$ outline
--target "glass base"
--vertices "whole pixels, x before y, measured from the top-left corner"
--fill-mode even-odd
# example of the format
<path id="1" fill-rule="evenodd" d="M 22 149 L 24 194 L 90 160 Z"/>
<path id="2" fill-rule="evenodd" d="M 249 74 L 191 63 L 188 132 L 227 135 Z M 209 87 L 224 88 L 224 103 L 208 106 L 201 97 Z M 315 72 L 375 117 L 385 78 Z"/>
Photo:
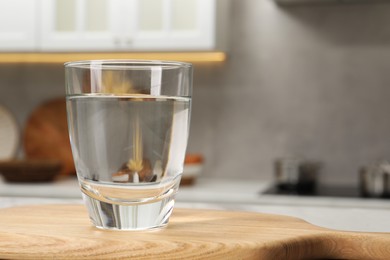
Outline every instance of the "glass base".
<path id="1" fill-rule="evenodd" d="M 112 204 L 92 198 L 83 193 L 83 199 L 88 209 L 90 218 L 93 224 L 98 228 L 116 230 L 131 230 L 135 231 L 140 230 L 147 230 L 165 227 L 167 225 L 174 206 L 174 194 L 167 196 L 160 200 L 149 203 L 129 205 Z"/>

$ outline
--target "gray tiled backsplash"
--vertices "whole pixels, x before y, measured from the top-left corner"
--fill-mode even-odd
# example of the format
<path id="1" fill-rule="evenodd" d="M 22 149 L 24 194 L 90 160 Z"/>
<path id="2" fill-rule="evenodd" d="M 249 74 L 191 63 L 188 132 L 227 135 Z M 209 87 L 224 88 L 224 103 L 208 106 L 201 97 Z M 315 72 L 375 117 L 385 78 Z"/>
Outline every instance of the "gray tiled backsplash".
<path id="1" fill-rule="evenodd" d="M 205 154 L 206 163 L 203 175 L 218 178 L 272 179 L 272 167 L 275 157 L 298 156 L 320 160 L 325 164 L 320 180 L 327 182 L 357 183 L 358 166 L 380 159 L 390 159 L 390 25 L 390 4 L 366 4 L 278 7 L 270 0 L 231 0 L 230 22 L 226 27 L 229 31 L 229 60 L 223 65 L 195 65 L 192 125 L 188 151 Z M 62 65 L 0 65 L 0 104 L 7 105 L 16 115 L 21 125 L 33 108 L 45 99 L 64 95 L 64 74 Z"/>

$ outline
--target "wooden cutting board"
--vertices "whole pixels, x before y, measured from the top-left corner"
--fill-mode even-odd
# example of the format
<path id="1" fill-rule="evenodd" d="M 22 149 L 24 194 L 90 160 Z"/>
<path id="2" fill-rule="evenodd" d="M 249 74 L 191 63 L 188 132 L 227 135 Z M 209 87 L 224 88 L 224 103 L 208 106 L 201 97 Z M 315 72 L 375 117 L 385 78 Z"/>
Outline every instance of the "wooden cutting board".
<path id="1" fill-rule="evenodd" d="M 38 106 L 30 115 L 26 123 L 23 136 L 23 145 L 26 158 L 31 159 L 45 159 L 56 160 L 60 162 L 62 167 L 61 174 L 64 175 L 75 175 L 75 168 L 71 151 L 68 131 L 65 96 L 64 98 L 59 98 L 48 100 Z"/>
<path id="2" fill-rule="evenodd" d="M 117 259 L 233 259 L 354 259 L 390 259 L 390 233 L 366 233 L 334 231 L 314 226 L 302 220 L 291 217 L 256 213 L 185 209 L 175 209 L 168 227 L 164 229 L 146 232 L 122 231 L 106 231 L 97 229 L 90 224 L 86 210 L 83 205 L 42 205 L 0 209 L 0 259 Z"/>

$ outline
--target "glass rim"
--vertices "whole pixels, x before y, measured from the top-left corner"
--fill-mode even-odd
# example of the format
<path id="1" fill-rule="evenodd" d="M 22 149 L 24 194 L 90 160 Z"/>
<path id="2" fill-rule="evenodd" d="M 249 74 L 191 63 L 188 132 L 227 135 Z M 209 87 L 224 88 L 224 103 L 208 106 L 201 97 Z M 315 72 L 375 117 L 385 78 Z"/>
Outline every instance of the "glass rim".
<path id="1" fill-rule="evenodd" d="M 187 62 L 176 61 L 164 60 L 153 60 L 131 59 L 97 59 L 95 60 L 82 60 L 65 62 L 64 64 L 65 68 L 73 68 L 88 69 L 95 66 L 104 69 L 126 69 L 124 68 L 132 69 L 130 68 L 139 69 L 149 69 L 152 67 L 159 67 L 163 69 L 167 69 L 168 68 L 172 69 L 179 68 L 192 68 L 192 64 Z"/>

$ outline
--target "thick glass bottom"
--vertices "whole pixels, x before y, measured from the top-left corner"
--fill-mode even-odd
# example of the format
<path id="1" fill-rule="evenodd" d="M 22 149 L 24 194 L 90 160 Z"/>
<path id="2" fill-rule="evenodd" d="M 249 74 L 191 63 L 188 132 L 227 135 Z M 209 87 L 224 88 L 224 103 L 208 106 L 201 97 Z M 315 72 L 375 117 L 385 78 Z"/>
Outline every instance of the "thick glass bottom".
<path id="1" fill-rule="evenodd" d="M 174 194 L 166 196 L 159 200 L 154 200 L 149 203 L 136 204 L 132 205 L 114 204 L 101 201 L 90 197 L 83 193 L 83 199 L 88 209 L 90 218 L 93 224 L 98 228 L 116 230 L 131 230 L 135 231 L 140 230 L 147 230 L 165 227 L 167 225 L 174 206 Z"/>

